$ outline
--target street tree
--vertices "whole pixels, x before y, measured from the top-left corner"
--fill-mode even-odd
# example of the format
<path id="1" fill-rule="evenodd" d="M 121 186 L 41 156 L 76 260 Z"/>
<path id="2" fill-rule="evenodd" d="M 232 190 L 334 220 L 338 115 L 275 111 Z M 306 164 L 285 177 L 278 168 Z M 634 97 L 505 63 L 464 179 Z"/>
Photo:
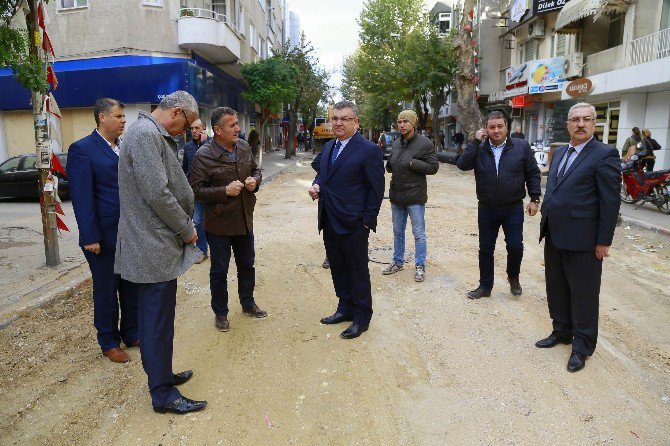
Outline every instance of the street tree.
<path id="1" fill-rule="evenodd" d="M 47 266 L 57 266 L 60 262 L 57 233 L 58 224 L 56 215 L 57 195 L 51 170 L 51 162 L 52 156 L 49 138 L 46 104 L 46 96 L 49 90 L 49 84 L 47 74 L 51 68 L 48 63 L 46 51 L 52 51 L 45 29 L 43 7 L 49 0 L 0 0 L 0 67 L 10 67 L 16 80 L 25 88 L 30 91 L 35 125 L 35 142 L 37 155 L 38 179 L 46 262 Z"/>
<path id="2" fill-rule="evenodd" d="M 459 109 L 459 120 L 461 124 L 462 131 L 468 140 L 474 137 L 477 130 L 482 127 L 482 117 L 477 99 L 477 90 L 478 78 L 476 72 L 475 56 L 477 44 L 472 35 L 475 0 L 465 0 L 464 3 L 459 32 L 454 40 L 455 53 L 460 69 L 456 77 L 457 104 Z"/>
<path id="3" fill-rule="evenodd" d="M 288 142 L 286 146 L 285 158 L 289 160 L 295 152 L 294 140 L 297 133 L 298 114 L 301 110 L 305 110 L 305 105 L 311 106 L 314 111 L 319 101 L 323 98 L 327 97 L 329 90 L 326 71 L 319 67 L 319 61 L 314 52 L 314 48 L 303 33 L 298 45 L 291 45 L 290 39 L 278 54 L 289 64 L 292 65 L 298 74 L 293 81 L 295 85 L 295 94 L 292 101 L 288 102 L 289 127 Z"/>
<path id="4" fill-rule="evenodd" d="M 306 127 L 309 131 L 313 136 L 314 123 L 317 116 L 325 116 L 324 105 L 328 102 L 331 92 L 331 88 L 327 82 L 329 75 L 322 67 L 318 66 L 314 68 L 314 76 L 310 76 L 310 81 L 308 86 L 305 90 L 300 106 L 299 112 L 302 117 Z"/>
<path id="5" fill-rule="evenodd" d="M 279 55 L 273 55 L 272 57 L 243 65 L 241 70 L 247 89 L 241 96 L 253 103 L 258 105 L 261 109 L 260 127 L 259 132 L 264 142 L 263 146 L 257 156 L 260 162 L 264 148 L 271 145 L 271 138 L 267 134 L 267 123 L 273 114 L 281 113 L 284 105 L 293 101 L 296 94 L 295 78 L 299 75 L 296 68 Z"/>

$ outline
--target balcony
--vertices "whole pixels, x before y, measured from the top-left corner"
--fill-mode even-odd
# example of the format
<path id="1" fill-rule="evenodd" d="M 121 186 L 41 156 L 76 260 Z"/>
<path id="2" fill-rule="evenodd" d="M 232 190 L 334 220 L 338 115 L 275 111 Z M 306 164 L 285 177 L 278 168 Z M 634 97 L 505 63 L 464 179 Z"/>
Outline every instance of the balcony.
<path id="1" fill-rule="evenodd" d="M 630 55 L 629 59 L 630 61 L 629 65 L 635 65 L 648 62 L 659 59 L 670 57 L 670 28 L 668 28 L 641 38 L 636 39 L 631 42 L 629 47 Z"/>
<path id="2" fill-rule="evenodd" d="M 216 64 L 231 63 L 239 60 L 241 53 L 241 43 L 239 31 L 235 25 L 224 15 L 210 10 L 198 8 L 181 8 L 177 26 L 178 44 L 180 48 L 193 50 L 211 62 Z"/>
<path id="3" fill-rule="evenodd" d="M 586 59 L 584 75 L 589 76 L 624 68 L 626 64 L 625 53 L 625 45 L 620 45 L 615 47 L 604 50 L 587 56 Z"/>

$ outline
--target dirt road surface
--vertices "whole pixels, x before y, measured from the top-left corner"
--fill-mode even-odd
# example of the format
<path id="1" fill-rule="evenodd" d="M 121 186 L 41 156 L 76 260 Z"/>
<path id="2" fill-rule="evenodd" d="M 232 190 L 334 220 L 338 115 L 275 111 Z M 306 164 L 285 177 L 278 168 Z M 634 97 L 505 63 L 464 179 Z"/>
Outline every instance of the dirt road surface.
<path id="1" fill-rule="evenodd" d="M 473 176 L 445 165 L 430 179 L 427 212 L 429 257 L 425 283 L 414 283 L 412 263 L 402 272 L 389 277 L 380 274 L 384 265 L 373 261 L 390 261 L 392 237 L 389 202 L 384 200 L 377 233 L 371 235 L 371 269 L 375 312 L 370 330 L 357 340 L 341 340 L 338 335 L 346 326 L 321 326 L 319 318 L 332 313 L 336 305 L 329 271 L 320 268 L 325 252 L 315 226 L 316 205 L 306 195 L 313 173 L 306 162 L 290 168 L 260 192 L 256 210 L 257 302 L 270 313 L 264 321 L 244 317 L 237 301 L 234 267 L 231 276 L 231 332 L 216 332 L 209 303 L 208 262 L 195 266 L 179 280 L 174 362 L 175 370 L 194 369 L 194 378 L 180 388 L 185 396 L 210 401 L 205 411 L 185 416 L 155 414 L 151 408 L 138 348 L 129 349 L 131 363 L 116 365 L 103 358 L 94 339 L 90 286 L 86 284 L 45 306 L 22 312 L 0 335 L 0 445 L 558 445 L 670 445 L 670 240 L 638 229 L 618 228 L 603 274 L 599 346 L 583 371 L 572 375 L 565 370 L 570 351 L 569 345 L 541 351 L 532 345 L 551 331 L 545 299 L 541 245 L 537 244 L 539 217 L 526 217 L 524 262 L 522 268 L 523 296 L 511 297 L 504 277 L 505 251 L 501 233 L 496 254 L 496 284 L 491 297 L 471 302 L 464 294 L 477 285 L 477 231 Z"/>

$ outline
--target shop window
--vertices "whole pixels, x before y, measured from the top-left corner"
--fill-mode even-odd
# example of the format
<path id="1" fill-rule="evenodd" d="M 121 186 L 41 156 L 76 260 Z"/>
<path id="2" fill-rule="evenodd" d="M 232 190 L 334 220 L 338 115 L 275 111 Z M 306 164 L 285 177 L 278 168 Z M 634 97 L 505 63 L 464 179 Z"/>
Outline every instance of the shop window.
<path id="1" fill-rule="evenodd" d="M 67 9 L 81 8 L 88 7 L 88 0 L 59 0 L 58 3 L 58 9 L 62 10 Z"/>
<path id="2" fill-rule="evenodd" d="M 612 48 L 621 45 L 623 42 L 624 20 L 624 14 L 613 14 L 609 16 L 608 25 L 608 44 L 607 48 Z"/>

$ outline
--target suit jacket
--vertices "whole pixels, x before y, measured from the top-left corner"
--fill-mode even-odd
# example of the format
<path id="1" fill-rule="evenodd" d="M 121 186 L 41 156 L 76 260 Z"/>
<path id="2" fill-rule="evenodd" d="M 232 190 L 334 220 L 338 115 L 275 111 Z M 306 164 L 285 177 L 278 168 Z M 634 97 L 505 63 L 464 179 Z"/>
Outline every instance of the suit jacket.
<path id="1" fill-rule="evenodd" d="M 191 218 L 194 210 L 194 195 L 175 154 L 176 143 L 163 127 L 150 114 L 140 111 L 137 121 L 131 124 L 122 143 L 119 164 L 119 182 L 120 216 L 115 264 L 115 272 L 125 279 L 137 283 L 154 283 L 172 280 L 185 272 L 202 253 L 194 244 L 184 244 L 194 235 L 194 226 Z"/>
<path id="2" fill-rule="evenodd" d="M 119 158 L 106 141 L 98 132 L 94 132 L 70 145 L 68 153 L 68 180 L 73 207 L 79 230 L 79 243 L 81 247 L 98 242 L 103 250 L 108 249 L 115 249 L 116 245 L 119 214 L 118 164 Z"/>
<path id="3" fill-rule="evenodd" d="M 592 138 L 566 171 L 562 179 L 557 179 L 559 166 L 568 149 L 568 145 L 558 148 L 552 157 L 544 200 L 541 209 L 542 211 L 540 241 L 549 233 L 553 244 L 560 249 L 575 251 L 587 251 L 594 250 L 596 245 L 611 246 L 620 206 L 620 158 L 617 150 Z"/>
<path id="4" fill-rule="evenodd" d="M 323 229 L 323 216 L 325 212 L 336 233 L 341 234 L 351 233 L 361 226 L 366 226 L 374 231 L 377 224 L 377 217 L 380 209 L 385 187 L 383 158 L 382 153 L 375 144 L 365 139 L 358 131 L 352 137 L 333 164 L 331 166 L 331 158 L 336 139 L 330 141 L 324 145 L 319 171 L 313 184 L 319 184 L 318 223 L 319 232 Z"/>

